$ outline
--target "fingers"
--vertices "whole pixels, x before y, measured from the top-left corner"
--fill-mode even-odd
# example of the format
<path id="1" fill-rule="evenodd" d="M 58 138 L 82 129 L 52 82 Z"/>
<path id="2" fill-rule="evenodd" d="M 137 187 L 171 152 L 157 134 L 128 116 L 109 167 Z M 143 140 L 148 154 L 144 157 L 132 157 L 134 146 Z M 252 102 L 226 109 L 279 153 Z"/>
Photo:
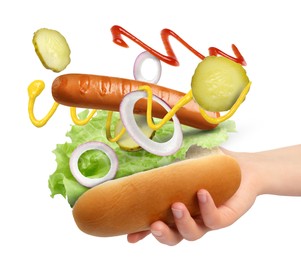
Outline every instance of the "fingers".
<path id="1" fill-rule="evenodd" d="M 152 224 L 149 231 L 141 232 L 128 235 L 128 240 L 131 244 L 137 242 L 145 237 L 150 233 L 161 243 L 172 246 L 177 244 L 184 239 L 189 241 L 193 241 L 198 239 L 205 235 L 208 231 L 222 228 L 231 224 L 235 221 L 237 215 L 233 209 L 224 205 L 218 208 L 216 206 L 210 194 L 205 190 L 201 190 L 197 193 L 200 211 L 200 216 L 193 218 L 186 207 L 183 203 L 174 203 L 171 208 L 174 218 L 175 224 L 174 228 L 167 225 L 163 221 L 158 221 Z"/>
<path id="2" fill-rule="evenodd" d="M 189 241 L 193 241 L 198 239 L 205 235 L 208 231 L 217 229 L 222 228 L 231 224 L 235 220 L 235 215 L 233 211 L 229 208 L 225 206 L 222 206 L 218 208 L 216 207 L 214 202 L 208 191 L 204 190 L 200 190 L 197 194 L 199 203 L 200 213 L 200 217 L 193 218 L 184 204 L 180 203 L 174 203 L 171 208 L 173 213 L 175 222 L 176 228 L 171 228 L 162 222 L 155 222 L 151 227 L 151 231 L 154 237 L 160 242 L 164 244 L 171 245 L 175 245 L 184 239 Z"/>
<path id="3" fill-rule="evenodd" d="M 198 239 L 205 235 L 219 220 L 218 213 L 213 201 L 211 197 L 207 191 L 201 190 L 198 194 L 199 205 L 201 210 L 202 216 L 203 213 L 206 221 L 205 225 L 203 219 L 199 218 L 193 218 L 184 204 L 180 203 L 174 203 L 171 208 L 172 210 L 176 227 L 172 228 L 168 226 L 164 223 L 160 221 L 155 222 L 151 226 L 151 232 L 154 237 L 161 243 L 172 246 L 177 244 L 184 239 L 189 241 L 193 241 Z M 211 220 L 210 218 L 214 218 Z"/>
<path id="4" fill-rule="evenodd" d="M 141 240 L 146 237 L 146 236 L 150 234 L 150 231 L 141 231 L 143 232 L 139 232 L 130 234 L 127 235 L 127 239 L 129 243 L 135 243 Z"/>
<path id="5" fill-rule="evenodd" d="M 208 229 L 207 227 L 203 225 L 201 219 L 193 218 L 184 204 L 180 203 L 174 203 L 172 206 L 172 210 L 174 217 L 175 223 L 178 231 L 184 239 L 191 241 L 192 241 L 196 240 L 200 238 L 206 233 L 207 233 Z"/>
<path id="6" fill-rule="evenodd" d="M 203 225 L 200 220 L 192 218 L 189 212 L 183 203 L 174 203 L 172 206 L 172 210 L 174 217 L 176 228 L 171 228 L 162 222 L 155 222 L 151 227 L 151 231 L 154 237 L 160 242 L 164 244 L 172 246 L 177 244 L 184 239 L 189 241 L 193 241 L 198 239 L 202 237 L 209 229 Z"/>
<path id="7" fill-rule="evenodd" d="M 216 229 L 220 228 L 221 224 L 221 218 L 219 210 L 217 209 L 213 200 L 209 193 L 205 190 L 201 190 L 197 193 L 199 204 L 200 210 L 202 218 L 204 225 L 211 229 Z"/>
<path id="8" fill-rule="evenodd" d="M 154 237 L 161 243 L 166 245 L 173 246 L 179 243 L 183 238 L 179 232 L 175 229 L 170 227 L 163 222 L 161 221 L 157 221 L 151 225 L 151 232 Z"/>
<path id="9" fill-rule="evenodd" d="M 204 225 L 210 229 L 210 230 L 214 230 L 218 229 L 223 228 L 230 225 L 238 218 L 237 213 L 234 209 L 226 205 L 226 204 L 221 206 L 218 208 L 216 207 L 214 202 L 208 191 L 204 190 L 200 190 L 197 194 L 199 203 L 200 211 Z"/>

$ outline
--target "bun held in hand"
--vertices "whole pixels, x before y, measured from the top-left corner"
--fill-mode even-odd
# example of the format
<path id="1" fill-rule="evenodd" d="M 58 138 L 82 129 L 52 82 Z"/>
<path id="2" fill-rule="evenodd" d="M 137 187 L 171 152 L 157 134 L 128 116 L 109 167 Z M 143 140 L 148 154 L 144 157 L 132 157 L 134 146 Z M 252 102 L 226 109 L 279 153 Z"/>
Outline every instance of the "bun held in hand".
<path id="1" fill-rule="evenodd" d="M 231 197 L 239 187 L 241 178 L 240 169 L 236 161 L 232 158 L 223 154 L 220 150 L 215 149 L 206 154 L 206 150 L 197 148 L 192 157 L 172 164 L 136 174 L 119 179 L 106 182 L 91 189 L 84 193 L 77 201 L 74 206 L 73 211 L 74 220 L 80 229 L 84 232 L 91 235 L 104 237 L 121 235 L 150 229 L 151 224 L 157 220 L 161 220 L 170 225 L 173 225 L 173 216 L 171 210 L 171 205 L 175 202 L 182 202 L 186 205 L 192 216 L 196 216 L 199 212 L 198 203 L 196 194 L 199 189 L 207 189 L 218 207 Z"/>

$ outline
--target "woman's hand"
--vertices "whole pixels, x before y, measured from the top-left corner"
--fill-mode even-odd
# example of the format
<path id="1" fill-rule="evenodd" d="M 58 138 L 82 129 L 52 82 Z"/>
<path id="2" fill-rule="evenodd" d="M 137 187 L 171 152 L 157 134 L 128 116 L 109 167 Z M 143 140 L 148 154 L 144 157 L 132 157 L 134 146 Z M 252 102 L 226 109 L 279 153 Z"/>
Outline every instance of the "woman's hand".
<path id="1" fill-rule="evenodd" d="M 128 235 L 128 240 L 131 244 L 137 242 L 151 233 L 158 241 L 164 244 L 172 246 L 177 244 L 184 239 L 186 240 L 193 241 L 198 239 L 205 235 L 208 231 L 220 229 L 229 226 L 241 217 L 254 203 L 259 190 L 259 187 L 254 169 L 252 169 L 252 164 L 248 163 L 248 154 L 243 154 L 224 151 L 225 153 L 235 157 L 240 165 L 242 173 L 242 179 L 240 187 L 236 193 L 223 205 L 217 208 L 214 203 L 212 198 L 206 190 L 200 190 L 197 194 L 200 211 L 199 216 L 192 218 L 184 204 L 178 202 L 173 204 L 171 208 L 174 216 L 175 226 L 171 227 L 167 226 L 164 222 L 158 221 L 152 224 L 149 231 L 140 232 L 131 234 Z"/>
<path id="2" fill-rule="evenodd" d="M 150 231 L 137 233 L 128 235 L 128 241 L 134 243 L 142 239 L 149 234 L 152 233 L 159 242 L 169 245 L 175 245 L 184 239 L 192 241 L 200 238 L 209 231 L 223 228 L 232 224 L 251 208 L 257 196 L 263 194 L 268 194 L 292 196 L 301 196 L 301 145 L 294 145 L 296 146 L 285 147 L 273 150 L 254 153 L 239 153 L 223 150 L 225 154 L 227 154 L 235 158 L 240 165 L 242 178 L 241 185 L 235 194 L 223 205 L 217 208 L 214 203 L 209 193 L 205 190 L 200 190 L 197 194 L 200 210 L 200 214 L 193 219 L 184 205 L 180 203 L 175 203 L 171 206 L 175 221 L 175 227 L 170 227 L 159 220 L 151 225 Z"/>

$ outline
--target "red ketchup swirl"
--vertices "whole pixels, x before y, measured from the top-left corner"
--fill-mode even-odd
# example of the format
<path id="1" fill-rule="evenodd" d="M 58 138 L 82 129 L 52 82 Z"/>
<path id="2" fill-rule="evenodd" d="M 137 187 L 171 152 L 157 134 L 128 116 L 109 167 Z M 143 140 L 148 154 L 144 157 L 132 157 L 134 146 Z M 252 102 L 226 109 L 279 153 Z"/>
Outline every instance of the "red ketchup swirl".
<path id="1" fill-rule="evenodd" d="M 198 57 L 203 60 L 206 57 L 200 53 L 192 47 L 178 35 L 172 31 L 168 29 L 163 29 L 161 32 L 161 36 L 167 55 L 162 54 L 149 46 L 127 31 L 119 26 L 116 25 L 111 28 L 111 32 L 113 37 L 113 42 L 120 46 L 124 47 L 128 47 L 127 43 L 122 39 L 122 35 L 123 35 L 131 40 L 162 61 L 170 65 L 175 66 L 179 66 L 179 62 L 173 50 L 169 40 L 169 36 L 173 37 L 177 40 L 189 50 Z M 234 53 L 235 57 L 231 56 L 220 50 L 214 47 L 209 47 L 209 56 L 216 56 L 218 55 L 223 56 L 233 61 L 245 66 L 246 64 L 245 60 L 241 54 L 236 46 L 232 43 L 232 49 Z"/>

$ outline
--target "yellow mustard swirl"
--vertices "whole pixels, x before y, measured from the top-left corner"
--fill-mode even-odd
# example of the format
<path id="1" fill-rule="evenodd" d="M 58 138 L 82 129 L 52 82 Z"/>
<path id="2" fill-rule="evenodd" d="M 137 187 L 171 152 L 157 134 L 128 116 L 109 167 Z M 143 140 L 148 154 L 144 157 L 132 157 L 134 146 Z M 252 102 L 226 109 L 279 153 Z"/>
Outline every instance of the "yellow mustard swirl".
<path id="1" fill-rule="evenodd" d="M 34 114 L 34 106 L 36 99 L 42 92 L 45 88 L 45 83 L 41 80 L 34 80 L 28 87 L 28 92 L 29 98 L 28 109 L 29 117 L 33 125 L 37 127 L 43 127 L 49 120 L 52 117 L 56 110 L 59 105 L 56 101 L 47 114 L 41 119 L 36 119 L 35 115 Z M 72 107 L 70 109 L 70 114 L 72 119 L 75 124 L 80 125 L 84 125 L 88 123 L 89 121 L 93 116 L 97 110 L 92 110 L 88 116 L 84 119 L 79 119 L 76 113 L 76 108 Z"/>
<path id="2" fill-rule="evenodd" d="M 146 91 L 147 95 L 147 122 L 150 128 L 154 130 L 158 130 L 159 129 L 171 119 L 179 109 L 191 101 L 193 98 L 192 90 L 189 91 L 164 117 L 159 123 L 155 124 L 153 123 L 152 116 L 152 91 L 150 87 L 146 85 L 142 86 L 138 89 Z M 212 124 L 218 124 L 230 118 L 236 111 L 242 103 L 244 100 L 246 96 L 249 91 L 251 85 L 250 81 L 243 90 L 238 98 L 231 108 L 224 116 L 218 117 L 210 117 L 202 107 L 199 108 L 201 114 L 206 121 Z"/>
<path id="3" fill-rule="evenodd" d="M 56 102 L 55 101 L 53 105 L 51 108 L 44 118 L 40 119 L 41 120 L 36 119 L 35 115 L 34 114 L 34 106 L 36 98 L 41 94 L 45 87 L 45 83 L 43 81 L 39 80 L 34 80 L 28 87 L 28 93 L 29 97 L 28 110 L 29 116 L 32 123 L 34 125 L 37 127 L 41 127 L 45 125 L 55 112 L 57 108 L 60 105 Z"/>

